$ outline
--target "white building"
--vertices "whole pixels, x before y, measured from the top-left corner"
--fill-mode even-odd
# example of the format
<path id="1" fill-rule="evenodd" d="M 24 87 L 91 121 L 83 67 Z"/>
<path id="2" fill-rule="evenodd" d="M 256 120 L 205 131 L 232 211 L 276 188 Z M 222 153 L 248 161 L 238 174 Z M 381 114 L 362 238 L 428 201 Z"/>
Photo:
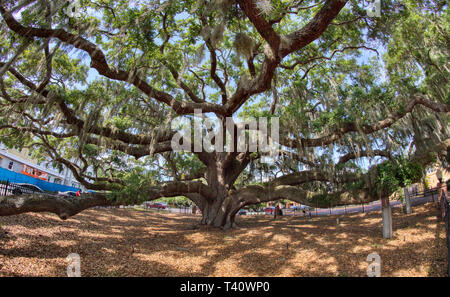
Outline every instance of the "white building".
<path id="1" fill-rule="evenodd" d="M 44 162 L 40 163 L 32 158 L 28 149 L 24 149 L 20 151 L 13 149 L 9 149 L 0 143 L 0 167 L 9 170 L 53 183 L 59 184 L 82 189 L 82 191 L 86 189 L 74 178 L 72 173 L 68 168 L 64 167 L 61 171 L 51 165 L 51 162 Z"/>

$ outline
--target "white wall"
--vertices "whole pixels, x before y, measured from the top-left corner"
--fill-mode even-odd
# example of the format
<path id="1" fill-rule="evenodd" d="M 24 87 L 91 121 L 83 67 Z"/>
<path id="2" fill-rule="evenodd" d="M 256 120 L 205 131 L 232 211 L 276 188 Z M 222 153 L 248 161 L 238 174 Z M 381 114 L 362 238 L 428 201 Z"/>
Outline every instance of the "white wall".
<path id="1" fill-rule="evenodd" d="M 19 161 L 12 160 L 7 157 L 2 155 L 2 159 L 0 163 L 0 167 L 6 169 L 11 170 L 15 172 L 20 173 L 23 169 L 23 163 L 17 162 Z M 9 169 L 9 163 L 13 161 L 13 165 L 12 169 Z"/>

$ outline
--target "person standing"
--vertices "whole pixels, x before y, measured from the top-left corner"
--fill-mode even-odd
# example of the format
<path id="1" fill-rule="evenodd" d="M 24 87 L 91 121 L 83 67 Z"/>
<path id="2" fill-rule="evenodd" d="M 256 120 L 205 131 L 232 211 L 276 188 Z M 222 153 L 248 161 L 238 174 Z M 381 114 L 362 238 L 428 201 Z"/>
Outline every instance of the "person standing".
<path id="1" fill-rule="evenodd" d="M 274 218 L 275 220 L 278 216 L 282 216 L 283 214 L 281 209 L 280 204 L 277 204 L 274 210 Z"/>

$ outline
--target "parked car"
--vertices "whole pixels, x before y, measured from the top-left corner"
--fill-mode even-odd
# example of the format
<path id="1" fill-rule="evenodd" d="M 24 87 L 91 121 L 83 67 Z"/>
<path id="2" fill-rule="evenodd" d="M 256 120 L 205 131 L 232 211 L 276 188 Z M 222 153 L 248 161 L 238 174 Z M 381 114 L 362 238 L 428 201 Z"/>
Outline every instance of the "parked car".
<path id="1" fill-rule="evenodd" d="M 271 206 L 272 207 L 268 207 L 264 208 L 264 210 L 265 214 L 269 214 L 273 215 L 275 210 L 275 207 Z"/>
<path id="2" fill-rule="evenodd" d="M 61 192 L 59 190 L 58 195 L 65 196 L 77 196 L 76 193 L 77 192 L 71 191 L 69 191 Z"/>
<path id="3" fill-rule="evenodd" d="M 12 183 L 11 186 L 13 195 L 29 194 L 38 193 L 43 193 L 44 191 L 42 189 L 35 185 L 26 183 Z"/>
<path id="4" fill-rule="evenodd" d="M 238 212 L 238 215 L 246 215 L 247 213 L 248 212 L 244 209 L 240 209 Z"/>
<path id="5" fill-rule="evenodd" d="M 148 202 L 147 201 L 146 206 L 150 208 L 162 209 L 166 209 L 167 207 L 167 205 L 163 203 L 156 203 Z"/>
<path id="6" fill-rule="evenodd" d="M 167 209 L 169 207 L 168 203 L 164 202 L 158 202 L 159 204 L 166 207 Z"/>

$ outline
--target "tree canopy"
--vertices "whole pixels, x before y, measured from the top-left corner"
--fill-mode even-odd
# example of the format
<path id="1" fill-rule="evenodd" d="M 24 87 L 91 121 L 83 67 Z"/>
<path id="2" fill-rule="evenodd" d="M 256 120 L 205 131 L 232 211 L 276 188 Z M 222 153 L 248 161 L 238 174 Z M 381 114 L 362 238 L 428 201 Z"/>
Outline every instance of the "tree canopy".
<path id="1" fill-rule="evenodd" d="M 12 147 L 31 148 L 36 158 L 52 160 L 55 165 L 68 167 L 83 185 L 98 192 L 80 200 L 46 197 L 23 199 L 21 204 L 15 203 L 13 197 L 5 198 L 0 205 L 0 216 L 32 211 L 52 211 L 66 218 L 94 205 L 129 204 L 165 197 L 185 196 L 198 205 L 203 214 L 202 223 L 217 226 L 232 226 L 237 212 L 242 206 L 281 199 L 289 199 L 307 205 L 322 207 L 369 202 L 389 195 L 399 187 L 420 180 L 425 167 L 438 161 L 447 166 L 450 142 L 448 125 L 450 105 L 448 86 L 449 68 L 449 13 L 446 1 L 382 1 L 379 18 L 367 15 L 367 1 L 346 0 L 190 0 L 142 1 L 80 0 L 78 6 L 59 0 L 2 1 L 0 5 L 0 103 L 3 112 L 0 116 L 0 142 Z M 174 152 L 170 143 L 175 133 L 170 122 L 177 117 L 192 117 L 197 109 L 224 122 L 227 117 L 257 117 L 280 118 L 279 157 L 271 165 L 260 162 L 264 152 Z"/>

